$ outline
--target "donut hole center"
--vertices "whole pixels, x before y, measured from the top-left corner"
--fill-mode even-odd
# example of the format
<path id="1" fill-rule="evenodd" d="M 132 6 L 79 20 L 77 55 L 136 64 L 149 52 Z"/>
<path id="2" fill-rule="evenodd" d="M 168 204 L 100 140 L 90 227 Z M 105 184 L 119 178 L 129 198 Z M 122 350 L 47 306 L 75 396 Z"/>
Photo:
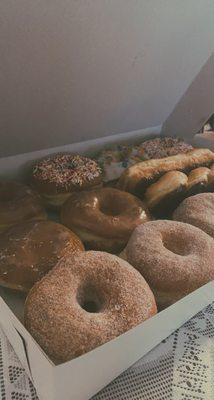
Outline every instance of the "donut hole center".
<path id="1" fill-rule="evenodd" d="M 97 292 L 95 288 L 89 285 L 79 288 L 77 295 L 77 301 L 81 308 L 84 310 L 89 313 L 99 313 L 103 307 L 103 301 L 100 296 Z"/>
<path id="2" fill-rule="evenodd" d="M 189 246 L 186 237 L 180 235 L 176 235 L 171 233 L 167 235 L 164 235 L 163 240 L 163 246 L 168 250 L 175 254 L 182 256 L 187 256 L 190 252 Z"/>
<path id="3" fill-rule="evenodd" d="M 120 204 L 113 200 L 115 199 L 110 199 L 112 200 L 108 202 L 101 202 L 100 205 L 100 211 L 104 214 L 110 216 L 117 216 L 121 214 L 121 208 Z"/>

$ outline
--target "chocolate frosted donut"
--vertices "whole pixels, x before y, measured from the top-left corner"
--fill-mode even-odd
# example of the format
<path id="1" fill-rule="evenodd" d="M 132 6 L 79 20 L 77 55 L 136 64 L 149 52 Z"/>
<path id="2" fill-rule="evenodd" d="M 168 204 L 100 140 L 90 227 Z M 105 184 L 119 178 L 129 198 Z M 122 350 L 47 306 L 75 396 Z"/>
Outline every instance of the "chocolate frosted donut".
<path id="1" fill-rule="evenodd" d="M 46 213 L 42 205 L 41 199 L 38 194 L 34 192 L 31 188 L 20 183 L 12 181 L 0 181 L 0 230 L 4 230 L 11 226 L 22 222 L 28 220 L 41 219 L 46 219 L 47 217 Z"/>
<path id="2" fill-rule="evenodd" d="M 125 261 L 115 256 L 102 252 L 89 251 L 79 253 L 60 261 L 54 269 L 32 288 L 27 298 L 25 306 L 25 325 L 29 331 L 51 359 L 57 363 L 64 362 L 81 355 L 111 340 L 152 316 L 157 312 L 154 297 L 148 285 L 141 275 Z"/>
<path id="3" fill-rule="evenodd" d="M 111 188 L 102 188 L 104 189 L 92 190 L 87 192 L 75 193 L 71 195 L 62 208 L 61 215 L 61 222 L 66 226 L 73 230 L 81 239 L 85 243 L 86 247 L 96 250 L 101 250 L 113 252 L 119 252 L 124 248 L 131 234 L 135 227 L 150 220 L 151 218 L 146 206 L 136 197 L 128 193 Z"/>
<path id="4" fill-rule="evenodd" d="M 93 187 L 100 186 L 102 182 L 102 173 L 101 169 L 95 161 L 89 158 L 83 156 L 70 154 L 71 153 L 62 153 L 60 154 L 56 154 L 41 160 L 34 167 L 32 173 L 32 183 L 33 185 L 41 195 L 46 205 L 52 208 L 57 208 L 61 206 L 70 195 L 72 192 L 90 189 Z"/>
<path id="5" fill-rule="evenodd" d="M 157 302 L 161 308 L 170 305 L 184 296 L 210 281 L 214 279 L 214 243 L 212 238 L 200 229 L 185 223 L 166 220 L 157 220 L 141 225 L 135 229 L 129 241 L 125 251 L 125 257 L 129 263 L 139 270 L 146 280 L 155 294 Z"/>
<path id="6" fill-rule="evenodd" d="M 56 263 L 60 259 L 66 254 L 71 254 L 74 252 L 84 250 L 82 243 L 73 232 L 61 225 L 51 221 L 30 221 L 12 227 L 0 235 L 0 285 L 10 288 L 26 292 L 32 287 L 34 283 L 43 277 Z"/>
<path id="7" fill-rule="evenodd" d="M 177 221 L 185 222 L 195 226 L 201 229 L 208 234 L 214 238 L 214 193 L 202 193 L 188 198 L 184 200 L 174 212 L 173 215 L 173 219 Z"/>

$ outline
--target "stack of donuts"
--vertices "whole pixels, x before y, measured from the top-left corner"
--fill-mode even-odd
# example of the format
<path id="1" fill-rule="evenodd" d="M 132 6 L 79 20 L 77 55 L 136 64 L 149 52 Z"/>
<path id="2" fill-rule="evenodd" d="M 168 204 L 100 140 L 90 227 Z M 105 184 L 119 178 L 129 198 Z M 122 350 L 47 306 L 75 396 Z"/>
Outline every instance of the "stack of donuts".
<path id="1" fill-rule="evenodd" d="M 0 284 L 9 290 L 16 290 L 26 294 L 24 317 L 26 327 L 51 359 L 56 363 L 64 362 L 83 354 L 129 330 L 154 315 L 157 311 L 172 304 L 214 278 L 214 153 L 207 149 L 196 149 L 178 138 L 156 138 L 137 145 L 119 145 L 102 151 L 93 158 L 69 153 L 54 154 L 35 162 L 29 175 L 29 180 L 26 184 L 0 179 Z"/>

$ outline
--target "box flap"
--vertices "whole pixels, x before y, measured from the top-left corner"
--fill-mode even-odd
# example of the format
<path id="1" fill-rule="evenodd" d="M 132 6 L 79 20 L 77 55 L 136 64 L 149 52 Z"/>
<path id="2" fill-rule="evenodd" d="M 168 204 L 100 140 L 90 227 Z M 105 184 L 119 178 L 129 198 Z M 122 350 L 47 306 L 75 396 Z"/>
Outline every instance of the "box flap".
<path id="1" fill-rule="evenodd" d="M 160 125 L 170 113 L 179 99 L 213 51 L 214 23 L 213 25 L 214 4 L 212 0 L 165 1 L 149 0 L 139 0 L 131 1 L 117 0 L 99 1 L 71 0 L 51 1 L 19 0 L 17 8 L 17 2 L 2 1 L 0 26 L 1 48 L 0 83 L 1 89 L 0 126 L 1 136 L 0 157 L 38 150 L 105 136 Z"/>
<path id="2" fill-rule="evenodd" d="M 3 331 L 7 337 L 9 341 L 13 347 L 19 359 L 26 371 L 29 377 L 32 379 L 29 362 L 25 344 L 21 336 L 14 326 L 11 319 L 9 318 L 8 317 L 8 311 L 9 311 L 6 305 L 2 300 L 0 296 L 0 311 L 1 315 L 0 322 L 0 326 Z"/>
<path id="3" fill-rule="evenodd" d="M 47 357 L 39 346 L 14 313 L 15 312 L 22 318 L 22 311 L 20 314 L 21 308 L 23 312 L 23 303 L 18 293 L 11 291 L 11 297 L 6 295 L 7 289 L 0 288 L 0 326 L 3 330 L 26 371 L 36 388 L 39 395 L 42 394 L 41 399 L 53 400 L 53 373 L 54 365 Z M 5 300 L 9 302 L 9 306 L 5 303 Z M 13 311 L 8 307 L 12 307 Z M 1 294 L 4 300 L 1 298 Z"/>
<path id="4" fill-rule="evenodd" d="M 214 53 L 213 53 L 198 74 L 192 83 L 179 101 L 163 125 L 162 130 L 162 134 L 168 136 L 182 136 L 191 139 L 203 126 L 214 112 Z"/>

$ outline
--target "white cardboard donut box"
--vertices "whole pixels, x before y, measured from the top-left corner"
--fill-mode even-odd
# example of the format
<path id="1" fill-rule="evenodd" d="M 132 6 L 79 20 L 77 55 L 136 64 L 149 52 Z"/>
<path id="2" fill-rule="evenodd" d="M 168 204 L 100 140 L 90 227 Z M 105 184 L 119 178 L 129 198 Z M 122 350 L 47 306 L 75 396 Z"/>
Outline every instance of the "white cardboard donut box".
<path id="1" fill-rule="evenodd" d="M 60 365 L 54 365 L 25 328 L 22 322 L 23 318 L 23 304 L 24 300 L 22 295 L 2 288 L 0 290 L 0 326 L 6 335 L 36 388 L 40 400 L 87 400 L 152 349 L 179 327 L 214 300 L 214 282 L 210 282 L 148 320 L 113 340 L 75 359 Z M 108 144 L 115 143 L 139 141 L 159 135 L 181 136 L 188 141 L 197 143 L 197 137 L 194 136 L 214 111 L 214 87 L 213 83 L 214 63 L 213 48 L 206 51 L 200 70 L 197 74 L 192 74 L 191 83 L 186 91 L 183 87 L 177 106 L 174 98 L 174 111 L 170 110 L 170 115 L 158 126 L 140 129 L 123 134 L 119 133 L 120 129 L 113 135 L 104 137 L 104 130 L 101 138 L 78 142 L 58 147 L 53 147 L 43 150 L 37 144 L 34 151 L 17 154 L 13 150 L 12 155 L 0 158 L 0 175 L 12 178 L 24 179 L 26 167 L 33 161 L 46 155 L 60 151 L 69 151 L 82 154 L 90 154 Z M 213 149 L 213 143 L 202 142 L 200 137 L 200 146 L 208 147 Z M 137 63 L 142 54 L 137 54 L 133 63 Z M 144 100 L 149 96 L 146 92 L 142 94 Z M 164 21 L 161 25 L 159 29 L 164 29 Z M 151 75 L 149 84 L 152 84 L 153 77 Z M 33 138 L 33 128 L 29 135 Z M 113 91 L 109 97 L 114 98 Z M 162 96 L 159 92 L 159 102 Z M 77 138 L 74 133 L 72 139 Z M 11 149 L 10 142 L 7 147 Z M 98 3 L 98 12 L 100 11 Z"/>

